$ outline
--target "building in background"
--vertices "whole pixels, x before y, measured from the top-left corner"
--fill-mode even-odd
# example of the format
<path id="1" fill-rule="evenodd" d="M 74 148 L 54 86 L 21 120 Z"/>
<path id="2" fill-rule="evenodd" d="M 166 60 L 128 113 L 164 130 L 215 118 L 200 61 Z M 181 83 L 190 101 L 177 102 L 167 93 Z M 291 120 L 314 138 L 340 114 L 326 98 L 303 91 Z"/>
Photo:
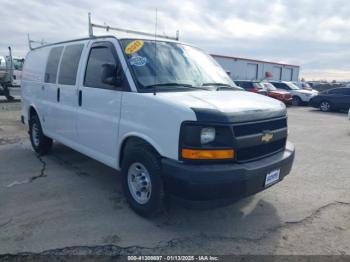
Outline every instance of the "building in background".
<path id="1" fill-rule="evenodd" d="M 298 81 L 299 75 L 300 66 L 257 60 L 235 57 L 212 54 L 212 56 L 226 71 L 230 75 L 233 80 L 261 80 L 266 79 L 273 80 L 294 81 Z"/>

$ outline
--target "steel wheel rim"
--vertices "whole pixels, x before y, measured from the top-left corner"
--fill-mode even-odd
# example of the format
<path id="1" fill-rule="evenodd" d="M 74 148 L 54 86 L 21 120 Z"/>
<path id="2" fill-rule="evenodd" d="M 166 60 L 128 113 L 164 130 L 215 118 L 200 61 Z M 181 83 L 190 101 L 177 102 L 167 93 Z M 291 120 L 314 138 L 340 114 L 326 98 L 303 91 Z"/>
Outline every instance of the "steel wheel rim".
<path id="1" fill-rule="evenodd" d="M 328 111 L 330 107 L 330 104 L 327 102 L 322 102 L 320 106 L 322 111 Z"/>
<path id="2" fill-rule="evenodd" d="M 133 198 L 137 203 L 142 204 L 146 204 L 149 200 L 151 196 L 152 188 L 151 181 L 149 173 L 143 164 L 142 164 L 138 162 L 137 163 L 133 163 L 129 168 L 127 176 L 129 190 Z"/>
<path id="3" fill-rule="evenodd" d="M 33 123 L 32 128 L 32 138 L 33 142 L 36 147 L 39 146 L 40 142 L 39 132 L 39 128 L 37 124 L 35 123 Z"/>

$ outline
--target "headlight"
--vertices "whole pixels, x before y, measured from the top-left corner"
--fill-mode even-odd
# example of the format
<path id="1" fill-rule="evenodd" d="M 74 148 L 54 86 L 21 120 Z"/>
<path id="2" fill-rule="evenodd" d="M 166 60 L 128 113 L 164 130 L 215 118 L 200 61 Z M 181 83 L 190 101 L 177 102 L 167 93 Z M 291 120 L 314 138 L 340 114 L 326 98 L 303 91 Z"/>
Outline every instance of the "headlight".
<path id="1" fill-rule="evenodd" d="M 216 133 L 215 128 L 211 127 L 206 127 L 208 128 L 202 128 L 201 131 L 200 136 L 200 140 L 201 144 L 207 144 L 215 140 Z"/>
<path id="2" fill-rule="evenodd" d="M 232 128 L 229 124 L 216 124 L 215 127 L 210 124 L 205 123 L 191 122 L 184 122 L 181 127 L 180 134 L 179 147 L 180 159 L 197 160 L 203 160 L 207 159 L 220 160 L 230 160 L 234 159 L 235 152 L 233 147 L 234 145 L 234 136 Z"/>

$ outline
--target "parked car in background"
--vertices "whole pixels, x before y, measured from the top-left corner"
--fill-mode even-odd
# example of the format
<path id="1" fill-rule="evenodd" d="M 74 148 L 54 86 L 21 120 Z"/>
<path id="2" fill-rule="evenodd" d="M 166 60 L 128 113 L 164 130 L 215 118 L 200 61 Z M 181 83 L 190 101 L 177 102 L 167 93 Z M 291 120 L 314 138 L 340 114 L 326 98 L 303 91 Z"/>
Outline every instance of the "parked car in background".
<path id="1" fill-rule="evenodd" d="M 285 81 L 270 81 L 270 83 L 278 89 L 282 89 L 287 91 L 291 93 L 292 95 L 292 105 L 298 106 L 304 103 L 309 103 L 310 99 L 318 94 L 318 92 L 314 90 L 311 91 L 309 90 L 300 89 L 300 88 L 291 82 Z"/>
<path id="2" fill-rule="evenodd" d="M 294 84 L 300 88 L 301 89 L 309 90 L 313 90 L 310 84 L 309 84 L 305 82 L 293 82 L 293 84 Z"/>
<path id="3" fill-rule="evenodd" d="M 267 91 L 265 89 L 260 83 L 259 81 L 243 80 L 234 80 L 234 83 L 238 86 L 246 90 L 247 91 L 256 93 L 264 95 L 267 95 Z"/>
<path id="4" fill-rule="evenodd" d="M 266 81 L 263 81 L 259 83 L 264 87 L 267 92 L 267 96 L 274 98 L 283 102 L 288 105 L 292 104 L 292 94 L 286 90 L 278 89 L 270 83 Z"/>
<path id="5" fill-rule="evenodd" d="M 310 105 L 317 108 L 320 108 L 320 110 L 326 112 L 334 110 L 348 110 L 350 107 L 350 88 L 335 88 L 333 89 L 327 90 L 322 92 L 318 95 L 314 97 L 310 100 Z"/>

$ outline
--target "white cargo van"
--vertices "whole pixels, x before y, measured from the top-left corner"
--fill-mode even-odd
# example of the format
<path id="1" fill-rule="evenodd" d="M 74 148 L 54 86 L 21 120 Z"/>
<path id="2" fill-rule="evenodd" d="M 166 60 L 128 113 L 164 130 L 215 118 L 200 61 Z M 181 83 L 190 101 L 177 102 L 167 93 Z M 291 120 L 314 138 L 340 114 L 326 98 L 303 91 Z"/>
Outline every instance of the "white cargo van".
<path id="1" fill-rule="evenodd" d="M 223 69 L 207 54 L 195 47 L 172 40 L 161 39 L 103 36 L 75 40 L 42 46 L 29 52 L 25 61 L 22 78 L 22 121 L 29 126 L 30 140 L 35 151 L 39 154 L 49 153 L 54 139 L 121 172 L 126 197 L 131 207 L 139 214 L 147 216 L 159 211 L 165 194 L 196 203 L 204 201 L 213 202 L 230 202 L 261 191 L 281 180 L 290 172 L 294 157 L 294 146 L 287 141 L 287 120 L 285 104 L 271 98 L 243 91 L 235 85 Z"/>

